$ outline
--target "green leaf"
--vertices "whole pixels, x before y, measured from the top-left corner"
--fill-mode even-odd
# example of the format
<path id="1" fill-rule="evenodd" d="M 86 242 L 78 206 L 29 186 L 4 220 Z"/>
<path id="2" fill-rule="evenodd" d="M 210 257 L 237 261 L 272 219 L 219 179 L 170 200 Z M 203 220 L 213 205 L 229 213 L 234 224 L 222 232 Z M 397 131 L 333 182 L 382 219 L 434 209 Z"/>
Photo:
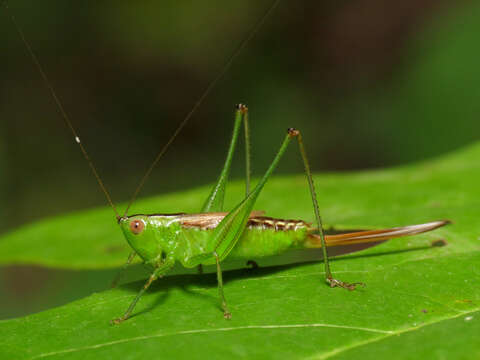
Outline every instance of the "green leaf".
<path id="1" fill-rule="evenodd" d="M 328 288 L 323 282 L 319 264 L 261 269 L 252 272 L 238 271 L 226 273 L 226 293 L 233 316 L 233 320 L 226 321 L 218 304 L 215 274 L 196 276 L 190 275 L 168 277 L 157 282 L 136 308 L 134 317 L 118 326 L 109 326 L 109 320 L 122 314 L 142 283 L 133 283 L 114 290 L 96 294 L 65 306 L 23 318 L 1 321 L 0 357 L 8 359 L 90 359 L 116 358 L 127 359 L 164 358 L 208 359 L 233 358 L 287 358 L 292 359 L 341 357 L 378 358 L 376 352 L 394 358 L 420 358 L 424 354 L 429 358 L 452 358 L 452 352 L 459 358 L 478 358 L 480 346 L 476 340 L 480 326 L 480 290 L 479 253 L 455 254 L 445 249 L 426 249 L 415 252 L 423 258 L 404 259 L 401 253 L 338 260 L 333 263 L 337 274 L 346 280 L 363 280 L 368 286 L 355 292 Z"/>
<path id="2" fill-rule="evenodd" d="M 260 358 L 319 358 L 340 357 L 377 358 L 378 354 L 395 358 L 452 358 L 476 358 L 480 353 L 480 345 L 476 338 L 480 329 L 480 244 L 478 226 L 480 163 L 480 145 L 478 144 L 436 160 L 399 168 L 346 174 L 328 174 L 315 176 L 323 217 L 335 226 L 359 228 L 403 225 L 443 218 L 452 219 L 453 225 L 423 235 L 391 241 L 363 252 L 336 259 L 332 264 L 333 272 L 343 281 L 364 281 L 368 286 L 354 292 L 327 288 L 322 277 L 323 265 L 314 263 L 225 272 L 225 293 L 234 318 L 230 321 L 224 320 L 218 302 L 215 275 L 176 275 L 159 280 L 137 306 L 133 318 L 118 326 L 109 326 L 109 321 L 123 313 L 143 283 L 130 283 L 117 289 L 95 294 L 64 306 L 22 318 L 0 321 L 0 357 L 20 359 L 55 358 L 203 358 L 247 357 Z M 104 250 L 120 244 L 120 234 L 107 208 L 50 220 L 31 225 L 5 236 L 2 240 L 0 252 L 4 263 L 25 262 L 80 268 L 115 266 L 123 260 L 124 253 Z M 311 219 L 311 206 L 303 175 L 273 178 L 259 200 L 258 209 L 267 209 L 269 215 Z M 199 207 L 208 189 L 203 188 L 142 201 L 134 211 L 192 211 Z M 238 181 L 227 189 L 235 196 L 239 197 L 244 189 Z M 443 238 L 449 246 L 432 247 L 431 242 Z"/>

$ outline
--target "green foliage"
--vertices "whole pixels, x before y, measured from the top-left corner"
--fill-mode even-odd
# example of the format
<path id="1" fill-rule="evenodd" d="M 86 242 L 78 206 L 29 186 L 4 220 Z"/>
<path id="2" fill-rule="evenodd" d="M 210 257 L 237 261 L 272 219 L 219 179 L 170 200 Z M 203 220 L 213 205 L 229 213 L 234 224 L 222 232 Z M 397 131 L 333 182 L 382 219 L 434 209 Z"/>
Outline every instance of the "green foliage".
<path id="1" fill-rule="evenodd" d="M 477 144 L 454 154 L 435 160 L 399 168 L 346 174 L 328 174 L 315 176 L 323 218 L 327 223 L 344 228 L 374 228 L 418 223 L 443 218 L 453 220 L 452 225 L 424 235 L 391 241 L 366 251 L 336 259 L 332 264 L 333 272 L 343 281 L 364 281 L 368 286 L 353 292 L 328 288 L 323 282 L 321 264 L 315 263 L 225 272 L 225 291 L 233 316 L 231 321 L 224 320 L 217 299 L 216 279 L 214 275 L 176 275 L 159 280 L 137 306 L 134 317 L 119 326 L 108 325 L 111 319 L 122 314 L 142 284 L 138 282 L 126 284 L 117 289 L 97 293 L 64 306 L 22 318 L 0 321 L 0 357 L 21 359 L 50 358 L 108 358 L 137 359 L 151 357 L 202 358 L 248 357 L 261 358 L 377 358 L 382 355 L 394 358 L 477 358 L 480 354 L 477 336 L 480 326 L 480 268 L 480 246 L 478 226 L 480 163 L 480 145 Z M 44 221 L 17 230 L 0 238 L 0 259 L 3 264 L 26 263 L 79 269 L 106 268 L 119 265 L 128 253 L 109 209 L 99 209 Z M 257 209 L 264 209 L 272 216 L 313 219 L 305 178 L 301 176 L 272 178 L 259 199 Z M 203 188 L 139 201 L 132 212 L 194 211 L 200 207 L 209 189 Z M 243 183 L 236 182 L 227 188 L 228 208 L 240 198 L 243 192 Z M 431 242 L 441 238 L 449 243 L 443 247 L 432 247 Z"/>

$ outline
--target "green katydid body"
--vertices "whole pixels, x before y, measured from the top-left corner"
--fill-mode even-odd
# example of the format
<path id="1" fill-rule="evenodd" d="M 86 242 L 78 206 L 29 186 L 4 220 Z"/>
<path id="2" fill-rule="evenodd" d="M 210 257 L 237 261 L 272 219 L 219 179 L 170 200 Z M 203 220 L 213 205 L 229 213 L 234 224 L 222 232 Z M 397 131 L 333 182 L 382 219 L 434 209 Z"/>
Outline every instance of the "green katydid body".
<path id="1" fill-rule="evenodd" d="M 120 224 L 127 241 L 135 252 L 142 258 L 145 263 L 154 264 L 168 260 L 172 263 L 178 261 L 185 267 L 193 267 L 197 265 L 210 265 L 215 264 L 215 259 L 211 258 L 196 262 L 191 260 L 209 252 L 213 247 L 211 234 L 228 213 L 218 212 L 216 213 L 133 215 L 120 220 Z M 302 220 L 288 220 L 278 219 L 262 216 L 254 212 L 250 216 L 243 232 L 228 256 L 231 259 L 242 259 L 247 260 L 278 255 L 293 249 L 320 248 L 321 243 L 317 230 L 308 223 Z M 383 230 L 349 232 L 336 235 L 324 235 L 327 247 L 336 247 L 335 254 L 346 253 L 360 250 L 377 245 L 390 238 L 409 235 L 434 229 L 444 225 L 444 220 L 424 224 Z M 141 223 L 141 231 L 135 231 L 135 224 Z"/>
<path id="2" fill-rule="evenodd" d="M 131 216 L 121 222 L 121 226 L 128 243 L 143 260 L 148 263 L 167 257 L 179 262 L 185 267 L 192 267 L 198 264 L 190 260 L 205 253 L 212 248 L 212 234 L 214 230 L 226 214 L 222 213 L 205 213 L 203 214 L 173 214 L 151 215 L 139 215 Z M 229 254 L 229 258 L 238 258 L 249 259 L 277 255 L 290 249 L 312 247 L 308 245 L 310 229 L 306 222 L 299 220 L 280 220 L 257 216 L 249 217 L 247 225 L 235 246 Z M 145 224 L 142 232 L 138 234 L 132 232 L 130 224 L 136 221 L 141 221 Z M 207 259 L 199 262 L 203 265 L 215 264 L 215 259 Z"/>

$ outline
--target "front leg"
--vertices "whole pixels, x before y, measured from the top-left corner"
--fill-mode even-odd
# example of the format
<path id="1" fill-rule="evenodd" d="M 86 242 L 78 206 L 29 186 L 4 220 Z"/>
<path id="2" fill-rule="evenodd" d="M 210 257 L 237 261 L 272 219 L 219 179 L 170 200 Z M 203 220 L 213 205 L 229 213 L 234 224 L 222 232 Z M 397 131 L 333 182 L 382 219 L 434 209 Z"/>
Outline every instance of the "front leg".
<path id="1" fill-rule="evenodd" d="M 129 318 L 135 306 L 147 289 L 148 289 L 152 282 L 161 277 L 166 273 L 173 267 L 174 263 L 174 259 L 166 259 L 166 261 L 156 266 L 153 272 L 147 281 L 137 295 L 130 305 L 125 313 L 122 317 L 111 320 L 111 324 L 119 324 L 125 320 Z"/>
<path id="2" fill-rule="evenodd" d="M 135 257 L 136 256 L 136 252 L 134 251 L 130 253 L 128 258 L 126 262 L 120 270 L 118 271 L 116 276 L 112 282 L 111 287 L 114 288 L 117 286 L 125 272 L 127 268 L 131 263 Z"/>

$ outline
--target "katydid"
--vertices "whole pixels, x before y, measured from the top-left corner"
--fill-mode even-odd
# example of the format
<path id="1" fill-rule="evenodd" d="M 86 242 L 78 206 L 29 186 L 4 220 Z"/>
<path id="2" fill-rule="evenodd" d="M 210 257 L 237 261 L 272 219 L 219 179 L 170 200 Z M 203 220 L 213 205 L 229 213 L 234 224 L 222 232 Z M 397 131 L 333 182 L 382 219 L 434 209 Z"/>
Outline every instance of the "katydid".
<path id="1" fill-rule="evenodd" d="M 227 256 L 246 259 L 277 255 L 294 248 L 322 248 L 325 267 L 326 282 L 332 287 L 338 286 L 353 291 L 355 286 L 362 283 L 347 283 L 334 278 L 329 267 L 326 246 L 337 246 L 348 252 L 373 246 L 391 238 L 415 234 L 432 230 L 445 225 L 448 221 L 436 221 L 423 224 L 380 230 L 355 232 L 337 235 L 324 235 L 323 229 L 311 173 L 300 131 L 290 128 L 269 168 L 253 190 L 249 192 L 249 173 L 246 178 L 246 194 L 244 199 L 236 206 L 228 212 L 222 212 L 225 187 L 242 120 L 247 121 L 247 107 L 239 104 L 236 111 L 234 130 L 224 167 L 218 180 L 199 214 L 152 214 L 124 216 L 118 220 L 125 237 L 134 251 L 129 257 L 128 264 L 137 253 L 144 262 L 155 267 L 152 274 L 122 317 L 114 320 L 113 323 L 120 323 L 129 317 L 137 302 L 153 281 L 167 273 L 178 260 L 185 267 L 216 264 L 219 295 L 225 318 L 232 317 L 224 297 L 221 264 Z M 252 212 L 256 200 L 267 181 L 271 176 L 290 142 L 295 137 L 298 142 L 310 190 L 316 221 L 315 228 L 301 220 L 288 220 L 268 218 Z"/>
<path id="2" fill-rule="evenodd" d="M 238 47 L 217 76 L 210 84 L 155 159 L 141 180 L 123 215 L 119 214 L 110 196 L 44 71 L 12 14 L 10 16 L 21 38 L 40 73 L 75 140 L 82 152 L 115 214 L 121 230 L 132 249 L 124 268 L 138 255 L 144 263 L 153 268 L 151 275 L 123 315 L 111 322 L 117 324 L 129 318 L 139 300 L 154 280 L 164 276 L 177 261 L 187 268 L 216 264 L 219 297 L 225 319 L 232 318 L 224 294 L 221 264 L 227 257 L 247 260 L 280 254 L 290 249 L 321 248 L 325 269 L 325 281 L 332 287 L 340 287 L 351 290 L 364 283 L 347 283 L 334 278 L 330 269 L 327 247 L 334 249 L 335 254 L 353 252 L 377 245 L 391 238 L 412 235 L 436 229 L 448 223 L 442 220 L 422 224 L 379 230 L 353 232 L 335 235 L 325 235 L 321 219 L 312 176 L 301 132 L 293 128 L 288 129 L 278 151 L 269 167 L 254 188 L 250 188 L 250 165 L 248 107 L 241 104 L 236 106 L 233 133 L 225 162 L 219 177 L 203 206 L 197 214 L 147 214 L 127 215 L 141 188 L 158 161 L 220 78 L 226 72 L 237 55 L 258 30 L 280 0 L 275 0 L 266 12 Z M 315 225 L 302 220 L 287 220 L 265 217 L 262 213 L 254 211 L 255 202 L 273 173 L 292 140 L 297 140 L 312 201 Z M 245 197 L 232 209 L 225 211 L 223 207 L 226 187 L 237 141 L 242 131 L 242 123 L 244 128 L 246 148 L 246 186 Z M 8 10 L 8 4 L 4 1 L 4 7 Z"/>

